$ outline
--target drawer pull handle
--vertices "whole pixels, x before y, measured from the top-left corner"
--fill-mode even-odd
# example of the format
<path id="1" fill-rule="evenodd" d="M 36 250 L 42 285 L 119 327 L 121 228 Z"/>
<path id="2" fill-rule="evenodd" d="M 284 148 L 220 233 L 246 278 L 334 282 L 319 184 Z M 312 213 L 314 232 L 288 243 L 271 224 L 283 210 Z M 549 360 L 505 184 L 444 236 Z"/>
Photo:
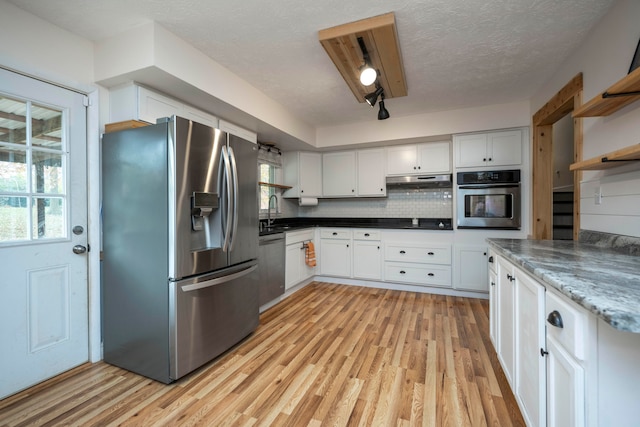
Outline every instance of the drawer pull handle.
<path id="1" fill-rule="evenodd" d="M 547 318 L 547 322 L 553 326 L 560 328 L 563 328 L 563 321 L 560 313 L 559 313 L 556 309 L 549 314 Z"/>
<path id="2" fill-rule="evenodd" d="M 495 282 L 492 281 L 491 284 L 491 286 L 495 286 Z"/>
<path id="3" fill-rule="evenodd" d="M 403 249 L 402 251 L 401 249 L 400 254 L 405 254 L 406 253 Z"/>
<path id="4" fill-rule="evenodd" d="M 406 273 L 403 269 L 402 271 L 401 269 L 400 274 L 406 274 Z"/>
<path id="5" fill-rule="evenodd" d="M 493 263 L 494 261 L 494 260 L 493 256 L 490 256 L 488 260 L 489 263 Z"/>
<path id="6" fill-rule="evenodd" d="M 364 235 L 365 237 L 369 237 L 371 235 L 369 233 L 365 233 Z"/>
<path id="7" fill-rule="evenodd" d="M 429 256 L 433 256 L 434 254 L 434 252 L 429 252 L 427 253 Z"/>
<path id="8" fill-rule="evenodd" d="M 540 353 L 541 357 L 544 357 L 549 354 L 547 350 L 546 352 L 543 348 L 540 348 Z"/>
<path id="9" fill-rule="evenodd" d="M 332 234 L 333 236 L 337 236 L 337 232 L 333 232 Z"/>
<path id="10" fill-rule="evenodd" d="M 434 275 L 434 273 L 428 273 L 429 278 L 430 277 L 433 277 Z"/>

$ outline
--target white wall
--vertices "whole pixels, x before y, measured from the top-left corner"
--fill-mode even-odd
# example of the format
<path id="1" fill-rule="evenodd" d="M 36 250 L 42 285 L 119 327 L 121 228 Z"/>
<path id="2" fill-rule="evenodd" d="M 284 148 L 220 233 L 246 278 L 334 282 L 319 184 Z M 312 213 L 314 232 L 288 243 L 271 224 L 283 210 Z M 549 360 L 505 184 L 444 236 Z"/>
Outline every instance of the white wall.
<path id="1" fill-rule="evenodd" d="M 412 142 L 416 139 L 460 133 L 529 126 L 531 119 L 530 104 L 526 101 L 447 111 L 394 118 L 383 121 L 375 121 L 320 128 L 317 129 L 316 143 L 318 147 L 342 147 L 356 144 L 382 142 L 405 141 Z"/>
<path id="2" fill-rule="evenodd" d="M 89 41 L 44 21 L 3 0 L 0 0 L 0 60 L 0 66 L 5 67 L 76 89 L 91 91 L 93 81 L 93 44 Z"/>
<path id="3" fill-rule="evenodd" d="M 531 110 L 535 112 L 575 75 L 582 71 L 584 79 L 584 103 L 599 94 L 626 75 L 640 37 L 640 0 L 619 0 L 605 17 L 597 24 L 581 47 L 570 57 L 552 78 L 532 99 Z M 640 236 L 640 229 L 633 224 L 640 223 L 640 214 L 636 208 L 640 203 L 640 192 L 634 191 L 626 196 L 622 207 L 605 193 L 602 203 L 596 209 L 592 190 L 600 182 L 612 191 L 611 181 L 625 188 L 639 188 L 640 180 L 640 165 L 610 169 L 610 171 L 584 172 L 583 197 L 581 203 L 581 228 L 586 229 L 635 236 Z M 640 127 L 640 102 L 636 102 L 607 117 L 585 118 L 583 122 L 584 140 L 584 159 L 639 143 Z M 618 179 L 610 177 L 622 174 Z"/>

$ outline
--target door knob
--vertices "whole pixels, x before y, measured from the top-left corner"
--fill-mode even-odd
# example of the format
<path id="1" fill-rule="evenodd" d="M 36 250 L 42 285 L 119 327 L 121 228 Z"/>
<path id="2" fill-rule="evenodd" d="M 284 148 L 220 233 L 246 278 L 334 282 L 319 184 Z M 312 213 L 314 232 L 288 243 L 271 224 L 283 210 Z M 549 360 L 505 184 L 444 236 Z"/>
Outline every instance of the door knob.
<path id="1" fill-rule="evenodd" d="M 85 246 L 81 245 L 75 245 L 72 250 L 76 254 L 82 254 L 86 252 L 87 250 L 87 248 Z"/>

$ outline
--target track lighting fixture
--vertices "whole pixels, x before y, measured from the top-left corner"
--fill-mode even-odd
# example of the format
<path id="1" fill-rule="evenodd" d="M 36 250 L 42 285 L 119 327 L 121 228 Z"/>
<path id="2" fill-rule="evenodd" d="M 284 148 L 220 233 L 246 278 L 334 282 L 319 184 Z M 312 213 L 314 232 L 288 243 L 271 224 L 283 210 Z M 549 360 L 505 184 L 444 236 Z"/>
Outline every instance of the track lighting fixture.
<path id="1" fill-rule="evenodd" d="M 368 94 L 364 97 L 367 103 L 372 107 L 374 107 L 376 103 L 379 96 L 384 92 L 383 88 L 377 85 L 376 89 L 375 91 Z"/>
<path id="2" fill-rule="evenodd" d="M 390 115 L 387 109 L 385 108 L 384 103 L 384 93 L 381 93 L 381 98 L 379 104 L 378 120 L 384 120 L 390 117 Z"/>

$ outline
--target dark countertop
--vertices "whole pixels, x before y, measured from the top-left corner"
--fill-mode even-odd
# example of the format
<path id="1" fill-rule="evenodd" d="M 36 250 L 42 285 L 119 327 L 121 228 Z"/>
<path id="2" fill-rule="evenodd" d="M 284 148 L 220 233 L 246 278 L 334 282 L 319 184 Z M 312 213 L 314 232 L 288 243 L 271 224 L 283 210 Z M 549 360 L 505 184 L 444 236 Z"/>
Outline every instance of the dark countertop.
<path id="1" fill-rule="evenodd" d="M 552 287 L 597 316 L 616 329 L 640 334 L 640 259 L 636 256 L 622 253 L 612 249 L 585 243 L 570 241 L 546 241 L 513 239 L 487 239 L 488 243 L 501 255 L 533 276 L 545 285 Z"/>
<path id="2" fill-rule="evenodd" d="M 299 217 L 295 218 L 279 218 L 275 220 L 271 229 L 263 229 L 259 235 L 265 235 L 279 232 L 288 231 L 313 227 L 338 227 L 361 228 L 400 229 L 423 230 L 453 230 L 452 222 L 452 218 L 418 218 L 418 226 L 412 225 L 412 218 L 312 218 Z M 262 219 L 263 224 L 266 226 L 266 221 Z"/>

